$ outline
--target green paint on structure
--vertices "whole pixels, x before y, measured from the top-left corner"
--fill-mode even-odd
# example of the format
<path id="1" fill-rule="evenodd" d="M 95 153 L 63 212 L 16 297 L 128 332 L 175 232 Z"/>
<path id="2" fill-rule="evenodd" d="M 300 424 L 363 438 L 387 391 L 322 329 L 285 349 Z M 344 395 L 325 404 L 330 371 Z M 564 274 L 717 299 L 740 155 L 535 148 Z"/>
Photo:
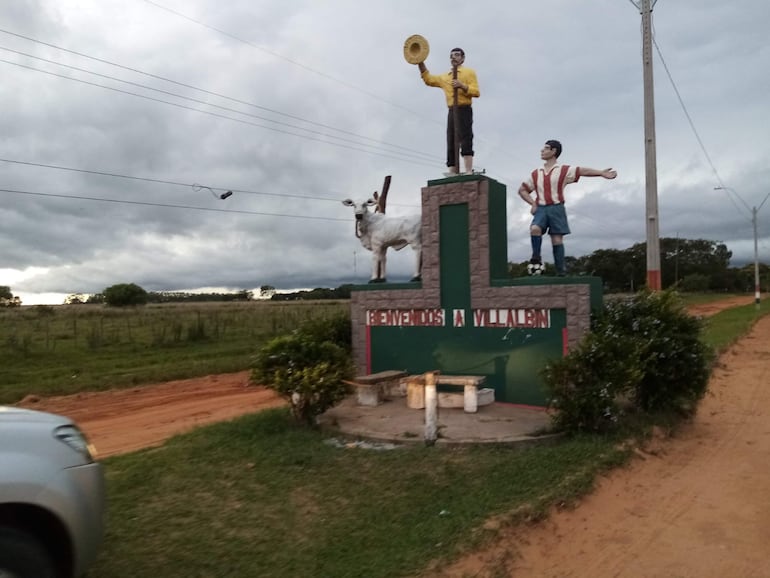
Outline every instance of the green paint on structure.
<path id="1" fill-rule="evenodd" d="M 457 204 L 440 206 L 439 232 L 440 236 L 439 254 L 440 268 L 440 291 L 442 307 L 456 309 L 469 309 L 471 304 L 470 282 L 469 223 L 468 204 Z"/>
<path id="2" fill-rule="evenodd" d="M 490 281 L 497 278 L 506 278 L 508 274 L 507 240 L 506 187 L 497 181 L 489 179 L 488 185 L 489 244 Z"/>

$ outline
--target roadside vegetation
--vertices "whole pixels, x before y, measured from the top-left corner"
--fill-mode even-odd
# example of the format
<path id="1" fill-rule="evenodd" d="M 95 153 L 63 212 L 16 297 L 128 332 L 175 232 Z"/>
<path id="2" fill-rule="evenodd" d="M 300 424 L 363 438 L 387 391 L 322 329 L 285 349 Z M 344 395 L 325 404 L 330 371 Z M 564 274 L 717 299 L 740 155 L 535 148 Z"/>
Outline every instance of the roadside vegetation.
<path id="1" fill-rule="evenodd" d="M 27 395 L 48 396 L 123 387 L 249 369 L 257 351 L 269 339 L 289 332 L 308 320 L 327 318 L 348 310 L 349 303 L 339 301 L 302 301 L 289 304 L 266 301 L 224 303 L 149 304 L 141 307 L 109 307 L 98 305 L 43 306 L 0 308 L 0 403 L 15 403 Z"/>
<path id="2" fill-rule="evenodd" d="M 551 444 L 521 450 L 502 446 L 424 447 L 420 444 L 389 449 L 387 445 L 362 446 L 298 424 L 287 407 L 205 427 L 172 439 L 163 446 L 105 460 L 109 506 L 106 544 L 90 577 L 151 575 L 159 578 L 180 576 L 367 577 L 416 576 L 495 537 L 500 528 L 542 518 L 552 507 L 564 507 L 589 491 L 599 474 L 624 463 L 631 457 L 628 436 L 642 436 L 653 423 L 672 424 L 670 414 L 651 414 L 598 436 L 586 427 Z M 0 358 L 1 396 L 11 402 L 31 393 L 49 395 L 251 368 L 270 371 L 271 363 L 259 364 L 260 355 L 289 333 L 349 349 L 342 323 L 348 303 L 321 302 L 284 304 L 250 302 L 222 304 L 149 305 L 139 308 L 31 307 L 0 311 L 0 332 L 6 343 Z M 725 311 L 699 323 L 699 341 L 718 351 L 736 341 L 766 312 L 751 305 Z M 669 302 L 654 303 L 670 313 L 669 328 L 688 323 Z M 632 301 L 622 320 L 631 322 L 641 306 Z M 276 387 L 292 382 L 279 372 Z M 317 367 L 318 358 L 308 353 L 309 366 Z M 628 335 L 615 340 L 626 344 Z"/>
<path id="3" fill-rule="evenodd" d="M 678 295 L 668 291 L 659 292 L 643 291 L 628 297 L 608 301 L 600 315 L 594 319 L 590 333 L 564 357 L 548 364 L 544 372 L 545 383 L 549 393 L 549 407 L 554 410 L 554 423 L 561 432 L 606 432 L 623 429 L 640 417 L 650 419 L 660 414 L 682 418 L 691 417 L 706 390 L 713 360 L 713 350 L 703 340 L 704 323 L 688 313 Z"/>
<path id="4" fill-rule="evenodd" d="M 152 575 L 159 578 L 176 576 L 377 577 L 416 576 L 494 538 L 500 528 L 538 519 L 554 507 L 564 507 L 589 491 L 599 473 L 626 463 L 632 453 L 625 442 L 630 430 L 602 435 L 580 433 L 560 439 L 558 443 L 521 450 L 501 446 L 425 447 L 419 444 L 391 449 L 375 445 L 366 449 L 311 428 L 297 426 L 286 409 L 272 410 L 203 428 L 173 439 L 162 447 L 106 460 L 110 508 L 106 546 L 90 577 Z M 738 339 L 764 313 L 752 305 L 729 310 L 709 318 L 702 327 L 703 342 L 729 344 Z M 638 424 L 641 429 L 655 423 L 654 419 Z"/>

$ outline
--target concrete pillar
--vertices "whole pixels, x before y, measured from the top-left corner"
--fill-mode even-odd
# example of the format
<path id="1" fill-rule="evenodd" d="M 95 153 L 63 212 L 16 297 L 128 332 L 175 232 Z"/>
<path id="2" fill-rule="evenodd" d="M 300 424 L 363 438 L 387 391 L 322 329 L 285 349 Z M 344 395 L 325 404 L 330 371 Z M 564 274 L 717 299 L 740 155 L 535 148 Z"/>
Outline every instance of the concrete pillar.
<path id="1" fill-rule="evenodd" d="M 467 413 L 476 413 L 478 403 L 477 388 L 475 384 L 464 384 L 464 411 Z"/>
<path id="2" fill-rule="evenodd" d="M 437 380 L 435 372 L 427 372 L 425 375 L 425 443 L 430 446 L 435 444 L 437 437 L 437 415 L 438 411 Z"/>

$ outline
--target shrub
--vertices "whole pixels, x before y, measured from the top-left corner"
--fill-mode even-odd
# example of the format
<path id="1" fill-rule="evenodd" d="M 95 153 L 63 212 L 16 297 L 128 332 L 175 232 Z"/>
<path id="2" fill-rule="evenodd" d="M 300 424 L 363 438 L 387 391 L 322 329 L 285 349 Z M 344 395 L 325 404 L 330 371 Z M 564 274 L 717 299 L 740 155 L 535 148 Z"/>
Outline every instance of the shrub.
<path id="1" fill-rule="evenodd" d="M 352 377 L 352 364 L 348 353 L 341 347 L 330 341 L 319 341 L 299 330 L 291 334 L 278 337 L 271 340 L 259 351 L 252 372 L 252 380 L 274 390 L 290 403 L 292 414 L 297 421 L 313 426 L 317 416 L 338 403 L 350 393 L 349 387 L 343 380 Z"/>
<path id="2" fill-rule="evenodd" d="M 619 401 L 628 397 L 641 380 L 641 372 L 637 364 L 627 362 L 630 356 L 626 344 L 605 334 L 590 333 L 569 355 L 546 366 L 544 371 L 545 381 L 550 391 L 549 407 L 556 410 L 553 416 L 554 425 L 560 429 L 571 431 L 605 432 L 615 428 L 622 414 Z"/>
<path id="3" fill-rule="evenodd" d="M 143 288 L 133 283 L 127 284 L 123 283 L 114 285 L 106 288 L 103 292 L 104 301 L 107 305 L 119 307 L 125 306 L 142 305 L 146 304 L 148 300 L 148 294 Z"/>
<path id="4" fill-rule="evenodd" d="M 340 313 L 331 317 L 314 319 L 304 322 L 298 330 L 312 340 L 320 342 L 327 341 L 332 342 L 348 352 L 352 352 L 352 333 L 350 315 L 347 313 Z"/>
<path id="5" fill-rule="evenodd" d="M 707 388 L 713 352 L 701 339 L 702 327 L 700 320 L 689 315 L 675 293 L 668 292 L 641 292 L 628 299 L 611 301 L 595 321 L 592 331 L 564 358 L 548 365 L 544 371 L 545 382 L 550 394 L 550 407 L 557 410 L 554 419 L 556 425 L 571 431 L 606 431 L 618 425 L 622 415 L 619 401 L 625 400 L 635 409 L 649 414 L 670 413 L 686 416 L 692 415 Z"/>

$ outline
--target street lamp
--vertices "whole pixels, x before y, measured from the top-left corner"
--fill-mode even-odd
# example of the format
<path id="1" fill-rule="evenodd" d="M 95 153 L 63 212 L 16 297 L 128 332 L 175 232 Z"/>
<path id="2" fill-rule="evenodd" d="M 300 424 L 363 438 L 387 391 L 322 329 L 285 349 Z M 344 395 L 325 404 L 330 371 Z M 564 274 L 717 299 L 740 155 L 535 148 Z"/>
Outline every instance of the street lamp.
<path id="1" fill-rule="evenodd" d="M 760 304 L 760 291 L 761 293 L 759 274 L 758 247 L 757 218 L 757 214 L 767 200 L 770 196 L 770 192 L 758 207 L 749 208 L 745 202 L 735 190 L 729 187 L 719 186 L 721 187 L 714 187 L 714 190 L 726 190 L 731 192 L 736 195 L 750 211 L 752 215 L 752 220 L 754 239 L 754 266 L 755 288 L 755 303 L 758 308 Z"/>

